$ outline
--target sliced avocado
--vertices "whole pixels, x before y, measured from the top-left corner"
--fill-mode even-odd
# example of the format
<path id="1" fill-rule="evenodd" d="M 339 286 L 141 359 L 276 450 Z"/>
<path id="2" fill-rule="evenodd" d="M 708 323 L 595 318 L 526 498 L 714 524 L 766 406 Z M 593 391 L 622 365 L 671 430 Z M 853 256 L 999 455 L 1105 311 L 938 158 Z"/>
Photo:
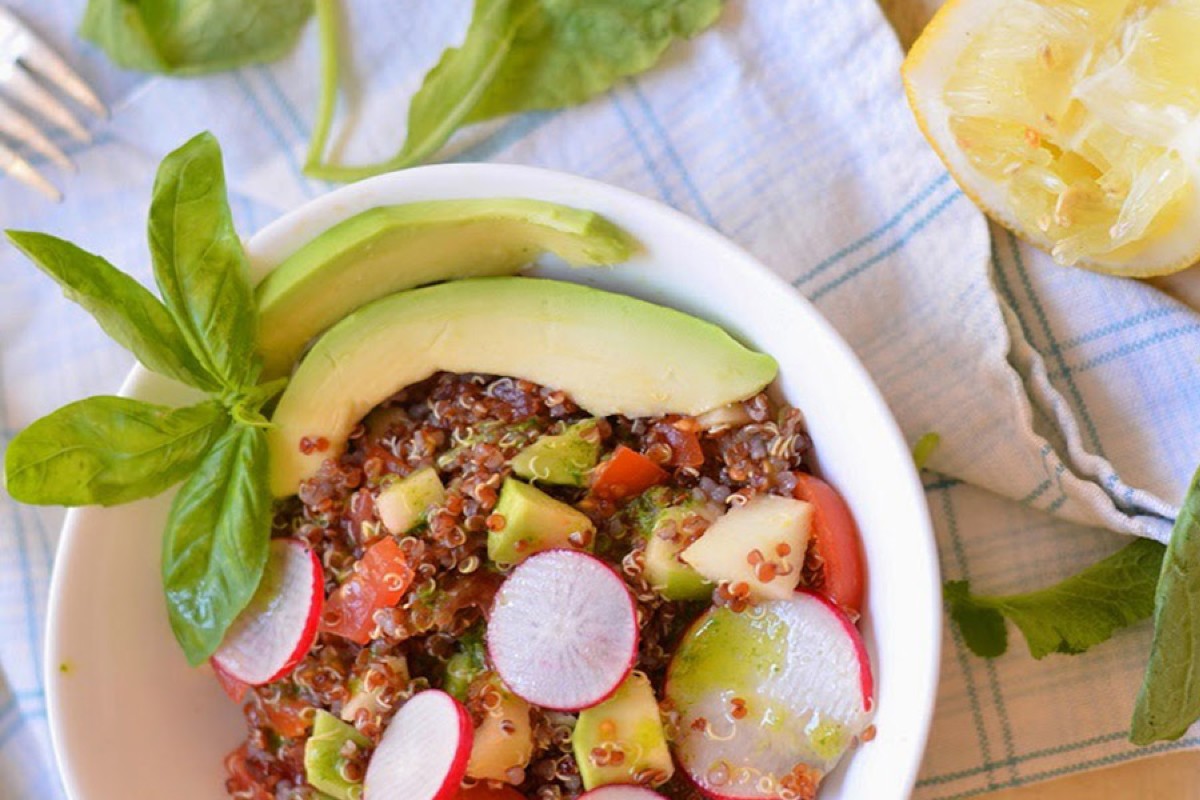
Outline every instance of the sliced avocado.
<path id="1" fill-rule="evenodd" d="M 591 550 L 595 536 L 595 526 L 585 514 L 528 484 L 509 478 L 503 484 L 494 512 L 504 519 L 504 527 L 488 532 L 488 558 L 495 563 L 510 565 L 519 563 L 534 553 L 556 548 Z"/>
<path id="2" fill-rule="evenodd" d="M 653 774 L 650 785 L 655 786 L 667 782 L 674 770 L 656 697 L 647 677 L 643 673 L 633 672 L 609 699 L 580 713 L 572 737 L 573 749 L 585 791 L 604 785 L 642 783 L 634 776 Z M 618 750 L 622 753 L 615 760 L 611 754 Z"/>
<path id="3" fill-rule="evenodd" d="M 317 236 L 273 269 L 257 288 L 259 315 L 258 348 L 264 363 L 264 379 L 286 375 L 310 340 L 360 306 L 394 292 L 440 281 L 479 276 L 514 274 L 547 250 L 573 265 L 615 264 L 627 260 L 636 247 L 631 237 L 597 213 L 531 199 L 487 198 L 434 201 L 375 208 L 355 215 Z"/>
<path id="4" fill-rule="evenodd" d="M 314 720 L 313 731 L 305 745 L 304 758 L 306 781 L 313 787 L 337 800 L 360 800 L 364 794 L 361 782 L 347 781 L 342 775 L 340 767 L 344 759 L 342 752 L 348 740 L 364 750 L 371 747 L 370 741 L 354 727 L 322 709 L 318 709 Z"/>
<path id="5" fill-rule="evenodd" d="M 676 413 L 693 415 L 754 395 L 774 379 L 778 368 L 773 358 L 745 348 L 717 326 L 669 308 L 567 282 L 517 277 L 462 280 L 401 292 L 359 309 L 326 332 L 303 360 L 280 399 L 269 432 L 272 491 L 279 497 L 296 493 L 300 481 L 315 474 L 323 460 L 343 453 L 349 433 L 370 410 L 399 390 L 439 371 L 477 372 L 523 378 L 564 391 L 593 417 L 621 414 L 634 417 Z M 323 437 L 331 444 L 325 452 L 302 453 L 300 442 L 303 437 Z"/>
<path id="6" fill-rule="evenodd" d="M 569 426 L 562 433 L 542 436 L 516 454 L 511 463 L 514 474 L 531 481 L 580 487 L 586 485 L 588 471 L 596 465 L 600 452 L 600 442 L 596 431 L 598 420 L 590 419 Z"/>
<path id="7" fill-rule="evenodd" d="M 719 515 L 719 511 L 708 504 L 691 501 L 685 504 L 664 509 L 657 515 L 647 534 L 644 565 L 644 575 L 652 587 L 667 600 L 695 600 L 708 598 L 712 593 L 713 584 L 679 559 L 679 553 L 688 546 L 695 537 L 688 538 L 680 528 L 682 522 L 698 515 L 711 522 Z"/>
<path id="8" fill-rule="evenodd" d="M 445 496 L 444 487 L 435 469 L 431 467 L 424 467 L 385 487 L 380 493 L 375 502 L 377 513 L 384 527 L 392 534 L 399 535 L 409 532 L 424 520 L 430 507 L 441 503 Z"/>

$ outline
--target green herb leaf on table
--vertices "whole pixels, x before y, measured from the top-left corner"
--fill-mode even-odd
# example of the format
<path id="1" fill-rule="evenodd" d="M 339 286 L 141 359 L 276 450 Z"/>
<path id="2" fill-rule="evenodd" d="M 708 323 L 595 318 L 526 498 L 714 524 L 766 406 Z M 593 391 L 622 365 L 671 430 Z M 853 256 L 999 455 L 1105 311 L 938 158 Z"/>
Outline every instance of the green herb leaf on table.
<path id="1" fill-rule="evenodd" d="M 1162 545 L 1150 540 L 1138 539 L 1101 561 L 1051 587 L 1033 592 L 1003 596 L 973 596 L 966 581 L 948 581 L 943 590 L 951 617 L 958 626 L 968 647 L 977 655 L 992 658 L 1003 654 L 1008 649 L 1004 620 L 1012 621 L 1024 635 L 1033 658 L 1040 659 L 1051 653 L 1078 654 L 1110 638 L 1115 631 L 1149 617 L 1154 610 L 1154 597 L 1164 550 Z"/>
<path id="2" fill-rule="evenodd" d="M 1200 656 L 1200 469 L 1194 477 L 1176 520 L 1163 563 L 1154 606 L 1155 631 L 1144 681 L 1136 702 L 1130 737 L 1132 742 L 1139 745 L 1180 738 L 1200 716 L 1200 675 L 1197 671 L 1197 660 Z"/>
<path id="3" fill-rule="evenodd" d="M 170 2 L 155 0 L 89 0 L 80 28 L 80 35 L 103 49 L 116 64 L 126 68 L 155 73 L 187 76 L 231 69 L 248 64 L 274 61 L 292 49 L 312 12 L 312 0 L 174 0 Z"/>
<path id="4" fill-rule="evenodd" d="M 95 504 L 108 506 L 156 495 L 192 472 L 229 423 L 229 416 L 219 403 L 211 401 L 183 408 L 169 408 L 126 398 L 101 396 L 74 402 L 38 420 L 16 435 L 5 453 L 6 489 L 16 500 L 27 503 L 72 506 Z"/>
<path id="5" fill-rule="evenodd" d="M 153 191 L 148 228 L 155 277 L 166 306 L 199 362 L 230 392 L 253 386 L 260 369 L 254 349 L 257 323 L 256 309 L 248 272 L 248 260 L 235 229 L 228 205 L 221 152 L 215 137 L 203 132 L 167 156 L 159 167 Z"/>
<path id="6" fill-rule="evenodd" d="M 220 386 L 194 357 L 174 320 L 163 304 L 143 286 L 102 258 L 90 253 L 67 241 L 43 233 L 9 230 L 7 236 L 30 260 L 62 287 L 65 296 L 88 311 L 112 339 L 126 348 L 148 369 L 203 390 L 215 390 Z"/>
<path id="7" fill-rule="evenodd" d="M 272 517 L 272 500 L 268 485 L 268 458 L 265 432 L 259 428 L 233 424 L 225 432 L 177 494 L 170 510 L 163 544 L 162 571 L 171 627 L 191 665 L 200 664 L 216 650 L 231 623 L 254 595 L 266 565 Z"/>
<path id="8" fill-rule="evenodd" d="M 389 161 L 366 166 L 339 166 L 318 163 L 325 146 L 333 104 L 329 98 L 337 78 L 334 58 L 329 52 L 336 40 L 333 0 L 318 0 L 318 16 L 322 25 L 323 85 L 314 140 L 306 170 L 311 176 L 333 180 L 355 180 L 419 163 L 433 155 L 460 126 L 519 112 L 560 108 L 580 103 L 609 89 L 620 79 L 643 72 L 654 65 L 673 41 L 695 35 L 716 22 L 723 0 L 476 0 L 472 20 L 462 46 L 446 50 L 415 96 L 409 108 L 407 136 L 400 151 Z"/>

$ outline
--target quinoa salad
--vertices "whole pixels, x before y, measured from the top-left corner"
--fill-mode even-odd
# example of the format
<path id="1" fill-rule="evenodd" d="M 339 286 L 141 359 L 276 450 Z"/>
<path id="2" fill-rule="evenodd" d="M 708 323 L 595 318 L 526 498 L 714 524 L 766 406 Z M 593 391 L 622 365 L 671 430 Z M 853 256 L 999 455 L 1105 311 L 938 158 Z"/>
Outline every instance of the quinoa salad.
<path id="1" fill-rule="evenodd" d="M 811 475 L 811 444 L 801 411 L 760 394 L 700 416 L 590 417 L 565 392 L 511 377 L 443 372 L 399 392 L 370 412 L 353 430 L 343 455 L 327 458 L 292 498 L 276 503 L 274 538 L 301 541 L 320 563 L 324 598 L 315 641 L 286 677 L 249 687 L 217 669 L 225 689 L 244 704 L 247 738 L 226 758 L 228 796 L 247 799 L 359 797 L 369 761 L 394 716 L 412 698 L 431 689 L 445 691 L 465 707 L 475 739 L 459 797 L 552 800 L 580 797 L 596 781 L 649 788 L 669 797 L 719 797 L 720 786 L 750 787 L 727 796 L 809 800 L 840 753 L 872 737 L 869 696 L 856 720 L 808 719 L 806 756 L 786 755 L 777 770 L 739 767 L 737 757 L 708 757 L 765 701 L 722 691 L 709 713 L 689 713 L 687 706 L 712 707 L 706 687 L 688 666 L 725 657 L 699 646 L 679 667 L 671 667 L 683 641 L 707 630 L 734 638 L 716 640 L 722 650 L 752 645 L 766 606 L 801 589 L 852 622 L 861 608 L 863 572 L 852 523 L 829 486 Z M 620 690 L 605 686 L 582 712 L 544 707 L 505 681 L 488 628 L 502 587 L 515 569 L 558 554 L 590 554 L 617 575 L 632 601 L 636 648 L 627 665 L 618 664 Z M 816 509 L 824 534 L 803 537 L 802 554 L 783 541 L 745 551 L 735 577 L 712 580 L 698 552 L 695 572 L 678 556 L 737 511 L 753 509 L 767 498 Z M 646 710 L 603 709 L 634 689 L 643 690 L 662 732 L 634 742 L 618 730 L 624 718 Z M 551 539 L 501 537 L 532 513 L 559 514 L 568 521 Z M 648 550 L 666 547 L 679 574 L 664 577 L 647 568 Z M 679 767 L 681 742 L 695 737 L 700 775 Z M 335 744 L 314 779 L 316 730 Z M 326 451 L 327 440 L 307 437 L 299 444 L 308 454 Z M 779 580 L 787 586 L 783 593 L 753 591 Z"/>

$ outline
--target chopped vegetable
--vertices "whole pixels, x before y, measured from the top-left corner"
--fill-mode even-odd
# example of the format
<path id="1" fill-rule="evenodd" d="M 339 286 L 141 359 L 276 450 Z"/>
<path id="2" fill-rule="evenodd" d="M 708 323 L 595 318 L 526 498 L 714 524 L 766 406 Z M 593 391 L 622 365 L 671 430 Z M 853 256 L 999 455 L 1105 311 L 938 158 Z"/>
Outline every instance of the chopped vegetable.
<path id="1" fill-rule="evenodd" d="M 374 615 L 378 610 L 395 606 L 408 590 L 415 576 L 406 556 L 394 538 L 386 536 L 366 550 L 354 575 L 330 594 L 322 619 L 322 630 L 344 637 L 359 644 L 367 643 L 375 626 Z"/>
<path id="2" fill-rule="evenodd" d="M 648 457 L 620 444 L 611 457 L 598 465 L 593 473 L 591 488 L 592 493 L 599 497 L 612 500 L 620 500 L 636 496 L 650 488 L 667 480 L 668 474 Z"/>
<path id="3" fill-rule="evenodd" d="M 418 470 L 383 489 L 375 501 L 376 511 L 384 527 L 393 534 L 400 535 L 408 532 L 423 522 L 429 509 L 441 502 L 445 495 L 444 488 L 436 470 L 431 467 L 425 467 Z"/>
<path id="4" fill-rule="evenodd" d="M 842 496 L 825 481 L 805 473 L 796 473 L 797 483 L 794 492 L 796 498 L 811 503 L 813 507 L 812 546 L 814 560 L 818 566 L 818 581 L 813 587 L 853 614 L 861 612 L 865 590 L 865 569 L 860 536 L 854 519 Z"/>

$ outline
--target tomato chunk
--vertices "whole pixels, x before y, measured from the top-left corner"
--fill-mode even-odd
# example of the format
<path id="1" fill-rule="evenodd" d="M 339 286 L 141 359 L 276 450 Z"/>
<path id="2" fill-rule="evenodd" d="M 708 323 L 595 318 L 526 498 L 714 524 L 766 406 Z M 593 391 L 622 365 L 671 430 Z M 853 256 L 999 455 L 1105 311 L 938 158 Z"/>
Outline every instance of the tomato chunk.
<path id="1" fill-rule="evenodd" d="M 360 644 L 366 644 L 374 627 L 374 615 L 377 610 L 395 606 L 405 594 L 413 581 L 414 573 L 398 543 L 391 536 L 386 536 L 368 549 L 358 564 L 354 575 L 329 595 L 322 620 L 322 630 L 338 635 Z"/>
<path id="2" fill-rule="evenodd" d="M 594 494 L 605 499 L 618 500 L 638 495 L 652 486 L 662 483 L 668 478 L 668 474 L 648 457 L 620 444 L 611 457 L 597 466 L 594 472 L 591 489 Z"/>
<path id="3" fill-rule="evenodd" d="M 261 706 L 262 712 L 273 729 L 281 736 L 292 739 L 300 738 L 306 736 L 312 724 L 312 713 L 310 705 L 297 697 L 282 696 L 273 702 L 263 702 Z"/>
<path id="4" fill-rule="evenodd" d="M 676 467 L 700 467 L 704 462 L 705 458 L 700 439 L 695 431 L 682 427 L 687 424 L 682 418 L 674 417 L 654 425 L 651 432 L 671 447 L 671 453 L 670 465 Z"/>
<path id="5" fill-rule="evenodd" d="M 841 495 L 825 481 L 804 473 L 796 473 L 797 483 L 793 494 L 796 498 L 811 503 L 814 509 L 811 547 L 820 563 L 821 576 L 820 585 L 812 587 L 822 592 L 840 606 L 857 614 L 861 611 L 865 586 L 865 571 L 859 531 L 849 509 Z"/>

